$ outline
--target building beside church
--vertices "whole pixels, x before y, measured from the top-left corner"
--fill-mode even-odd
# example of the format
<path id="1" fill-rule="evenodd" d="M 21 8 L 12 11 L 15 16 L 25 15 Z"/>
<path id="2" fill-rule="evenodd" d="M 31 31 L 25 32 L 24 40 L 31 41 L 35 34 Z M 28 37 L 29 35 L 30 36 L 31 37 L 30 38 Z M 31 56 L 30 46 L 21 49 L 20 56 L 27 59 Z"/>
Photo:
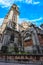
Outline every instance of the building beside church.
<path id="1" fill-rule="evenodd" d="M 19 53 L 22 52 L 26 52 L 27 53 L 28 52 L 30 54 L 37 54 L 35 55 L 39 54 L 43 54 L 43 30 L 41 26 L 40 28 L 29 22 L 24 21 L 23 23 L 19 24 L 18 25 L 18 21 L 19 11 L 17 5 L 13 4 L 10 10 L 4 19 L 3 23 L 0 29 L 0 49 L 1 51 L 1 47 L 4 46 L 8 46 L 8 52 L 9 52 L 13 54 L 15 54 L 14 47 L 16 46 Z"/>

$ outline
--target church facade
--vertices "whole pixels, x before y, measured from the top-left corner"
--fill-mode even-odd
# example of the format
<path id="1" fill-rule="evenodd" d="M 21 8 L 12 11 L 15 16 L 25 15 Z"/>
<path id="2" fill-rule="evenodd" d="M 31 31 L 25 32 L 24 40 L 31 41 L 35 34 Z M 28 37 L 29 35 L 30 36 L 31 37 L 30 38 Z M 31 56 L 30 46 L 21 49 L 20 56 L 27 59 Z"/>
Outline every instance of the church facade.
<path id="1" fill-rule="evenodd" d="M 42 54 L 43 56 L 43 30 L 40 26 L 40 28 L 31 23 L 24 22 L 20 24 L 18 24 L 18 19 L 19 13 L 17 5 L 14 4 L 14 6 L 13 4 L 10 10 L 6 16 L 0 29 L 0 51 L 2 46 L 7 46 L 8 48 L 8 52 L 14 54 L 15 54 L 15 49 L 14 51 L 15 46 L 17 49 L 16 51 L 19 52 L 19 55 L 21 51 L 22 52 L 28 53 L 27 52 L 30 54 L 37 54 L 35 55 L 40 54 Z"/>

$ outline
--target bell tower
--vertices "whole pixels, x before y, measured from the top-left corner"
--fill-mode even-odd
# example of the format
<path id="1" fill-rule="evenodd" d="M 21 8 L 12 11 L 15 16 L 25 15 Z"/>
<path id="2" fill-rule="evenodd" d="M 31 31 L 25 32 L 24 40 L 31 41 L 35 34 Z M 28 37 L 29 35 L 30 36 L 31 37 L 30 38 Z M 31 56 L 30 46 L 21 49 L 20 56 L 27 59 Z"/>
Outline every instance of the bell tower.
<path id="1" fill-rule="evenodd" d="M 18 8 L 16 4 L 13 4 L 10 9 L 10 10 L 6 16 L 5 17 L 3 23 L 1 27 L 1 32 L 0 32 L 2 35 L 6 27 L 7 26 L 11 28 L 13 27 L 17 29 L 18 31 L 18 21 L 19 13 Z M 15 26 L 15 24 L 16 24 L 16 25 Z"/>
<path id="2" fill-rule="evenodd" d="M 16 4 L 13 4 L 10 9 L 10 10 L 7 15 L 6 17 L 8 21 L 7 23 L 8 27 L 15 29 L 15 27 L 17 31 L 18 27 L 18 21 L 19 13 L 18 8 Z"/>
<path id="3" fill-rule="evenodd" d="M 12 31 L 11 30 L 16 28 L 17 31 L 18 29 L 18 17 L 19 13 L 17 5 L 13 4 L 10 9 L 10 10 L 6 16 L 5 17 L 3 23 L 1 27 L 1 34 L 4 34 L 3 39 L 3 44 L 8 44 L 9 40 L 10 40 L 10 36 L 12 33 Z M 8 31 L 9 31 L 9 32 L 8 33 Z M 5 42 L 5 40 L 6 40 L 6 41 Z"/>
<path id="4" fill-rule="evenodd" d="M 12 25 L 14 29 L 14 26 L 17 30 L 18 28 L 18 19 L 19 15 L 18 17 L 19 13 L 17 5 L 13 4 L 11 8 L 11 9 L 13 12 L 12 21 Z"/>

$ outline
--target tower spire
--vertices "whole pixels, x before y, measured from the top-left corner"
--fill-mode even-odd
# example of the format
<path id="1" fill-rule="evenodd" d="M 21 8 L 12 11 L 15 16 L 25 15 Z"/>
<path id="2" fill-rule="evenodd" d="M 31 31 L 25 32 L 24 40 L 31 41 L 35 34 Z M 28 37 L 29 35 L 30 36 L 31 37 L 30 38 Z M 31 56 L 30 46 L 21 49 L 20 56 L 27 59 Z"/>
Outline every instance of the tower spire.
<path id="1" fill-rule="evenodd" d="M 12 25 L 13 27 L 13 22 L 17 24 L 16 27 L 17 29 L 18 25 L 17 22 L 18 24 L 18 17 L 19 13 L 18 8 L 16 4 L 13 4 L 10 9 L 10 10 L 4 19 L 3 23 L 1 27 L 2 29 L 1 28 L 1 33 L 3 33 L 4 29 L 5 31 L 6 25 L 11 26 Z"/>

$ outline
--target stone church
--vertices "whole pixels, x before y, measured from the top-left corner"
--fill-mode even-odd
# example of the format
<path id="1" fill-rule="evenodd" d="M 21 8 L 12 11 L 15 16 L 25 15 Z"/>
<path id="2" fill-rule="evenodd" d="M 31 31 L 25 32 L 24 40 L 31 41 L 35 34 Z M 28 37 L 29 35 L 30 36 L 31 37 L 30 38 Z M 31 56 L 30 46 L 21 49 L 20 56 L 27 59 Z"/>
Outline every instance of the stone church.
<path id="1" fill-rule="evenodd" d="M 16 46 L 17 47 L 19 52 L 24 51 L 24 52 L 28 52 L 32 54 L 43 54 L 43 31 L 42 27 L 38 27 L 35 25 L 31 23 L 24 21 L 22 22 L 24 23 L 18 24 L 18 19 L 20 12 L 19 14 L 19 10 L 17 6 L 18 5 L 13 4 L 11 8 L 10 9 L 10 10 L 6 16 L 5 17 L 2 25 L 0 29 L 0 49 L 1 51 L 1 47 L 4 46 L 8 46 L 8 52 L 12 52 L 12 50 L 14 54 L 15 53 L 13 47 Z"/>

